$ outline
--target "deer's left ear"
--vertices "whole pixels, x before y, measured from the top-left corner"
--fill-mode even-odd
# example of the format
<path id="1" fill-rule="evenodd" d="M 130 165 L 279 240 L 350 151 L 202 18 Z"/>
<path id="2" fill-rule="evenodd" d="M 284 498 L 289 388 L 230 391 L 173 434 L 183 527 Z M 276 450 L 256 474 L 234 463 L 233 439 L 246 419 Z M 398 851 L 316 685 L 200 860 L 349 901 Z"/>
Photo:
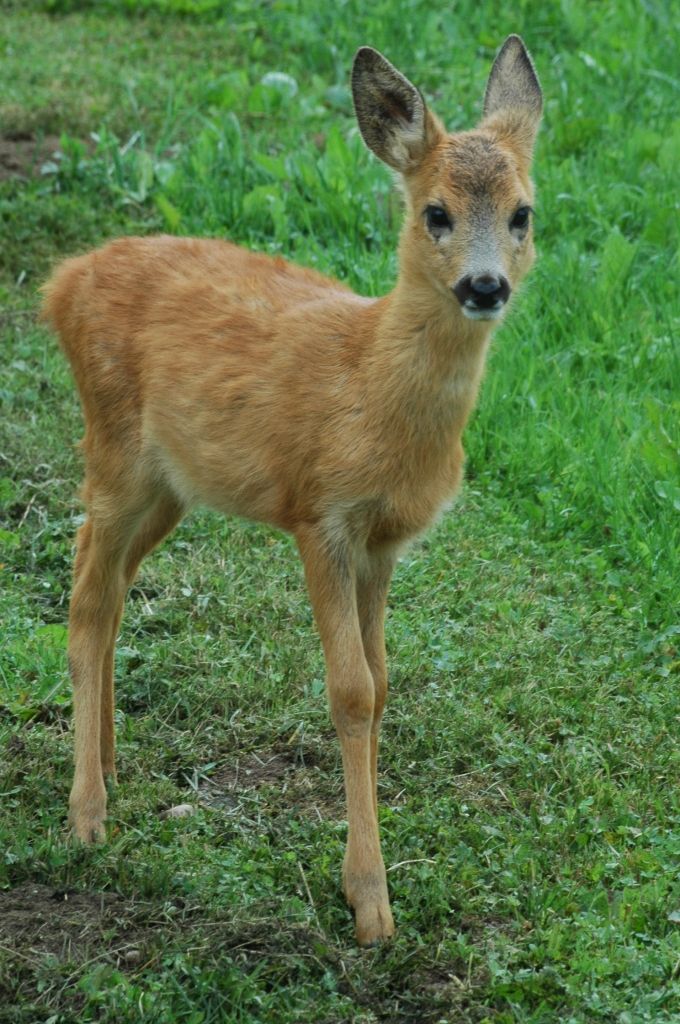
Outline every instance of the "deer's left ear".
<path id="1" fill-rule="evenodd" d="M 503 44 L 493 64 L 485 92 L 483 126 L 508 137 L 525 159 L 530 161 L 536 134 L 540 123 L 542 109 L 542 92 L 532 60 L 521 38 L 516 35 L 510 35 Z"/>

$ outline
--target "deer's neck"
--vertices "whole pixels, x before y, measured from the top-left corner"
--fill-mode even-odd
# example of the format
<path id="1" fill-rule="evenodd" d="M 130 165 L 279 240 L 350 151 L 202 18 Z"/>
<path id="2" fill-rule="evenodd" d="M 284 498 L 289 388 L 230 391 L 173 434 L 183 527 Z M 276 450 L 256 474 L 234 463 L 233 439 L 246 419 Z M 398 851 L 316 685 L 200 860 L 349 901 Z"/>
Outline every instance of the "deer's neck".
<path id="1" fill-rule="evenodd" d="M 381 391 L 382 406 L 390 418 L 412 417 L 414 429 L 428 433 L 461 433 L 475 402 L 483 371 L 491 333 L 491 324 L 467 319 L 463 315 L 454 296 L 440 293 L 429 282 L 415 273 L 401 276 L 393 292 L 379 302 L 379 315 L 370 376 L 371 387 Z"/>

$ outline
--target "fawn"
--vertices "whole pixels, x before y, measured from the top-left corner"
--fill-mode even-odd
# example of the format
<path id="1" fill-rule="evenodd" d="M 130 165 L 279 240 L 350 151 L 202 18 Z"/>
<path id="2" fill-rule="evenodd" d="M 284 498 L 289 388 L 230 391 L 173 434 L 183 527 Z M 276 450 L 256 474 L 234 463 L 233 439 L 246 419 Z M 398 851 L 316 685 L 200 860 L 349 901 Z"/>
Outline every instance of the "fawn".
<path id="1" fill-rule="evenodd" d="M 498 52 L 488 81 L 481 124 L 472 131 L 449 135 L 415 87 L 374 48 L 359 48 L 352 67 L 352 91 L 360 131 L 367 146 L 401 176 L 407 208 L 399 248 L 400 271 L 394 291 L 379 299 L 359 297 L 342 284 L 310 270 L 221 241 L 160 237 L 119 239 L 92 253 L 62 263 L 44 288 L 43 316 L 54 324 L 73 369 L 83 406 L 86 520 L 78 532 L 69 624 L 69 662 L 74 690 L 75 772 L 70 799 L 70 822 L 76 837 L 87 842 L 104 838 L 107 777 L 115 777 L 113 659 L 124 599 L 141 561 L 198 501 L 290 531 L 297 541 L 325 657 L 331 715 L 341 743 L 348 816 L 348 835 L 343 874 L 345 896 L 354 910 L 357 941 L 364 946 L 392 936 L 394 929 L 378 830 L 376 781 L 378 738 L 387 689 L 383 619 L 390 580 L 399 550 L 434 520 L 460 485 L 463 461 L 461 435 L 476 398 L 493 324 L 501 320 L 510 296 L 533 262 L 530 163 L 542 106 L 541 88 L 523 41 L 513 34 Z"/>

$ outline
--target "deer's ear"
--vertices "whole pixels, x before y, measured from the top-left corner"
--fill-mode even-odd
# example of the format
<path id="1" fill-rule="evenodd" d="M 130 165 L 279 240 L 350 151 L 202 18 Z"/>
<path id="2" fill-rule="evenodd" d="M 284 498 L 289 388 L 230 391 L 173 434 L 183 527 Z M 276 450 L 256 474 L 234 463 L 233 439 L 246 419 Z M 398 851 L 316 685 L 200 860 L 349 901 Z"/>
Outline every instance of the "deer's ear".
<path id="1" fill-rule="evenodd" d="M 521 38 L 511 34 L 505 41 L 493 64 L 485 92 L 483 126 L 494 129 L 510 137 L 525 158 L 530 160 L 535 138 L 540 122 L 542 110 L 542 92 L 532 60 Z"/>
<path id="2" fill-rule="evenodd" d="M 361 134 L 367 146 L 382 160 L 396 170 L 405 173 L 415 170 L 442 132 L 441 126 L 429 111 L 419 90 L 377 51 L 370 47 L 363 47 L 358 50 L 354 60 L 351 83 L 355 110 Z"/>

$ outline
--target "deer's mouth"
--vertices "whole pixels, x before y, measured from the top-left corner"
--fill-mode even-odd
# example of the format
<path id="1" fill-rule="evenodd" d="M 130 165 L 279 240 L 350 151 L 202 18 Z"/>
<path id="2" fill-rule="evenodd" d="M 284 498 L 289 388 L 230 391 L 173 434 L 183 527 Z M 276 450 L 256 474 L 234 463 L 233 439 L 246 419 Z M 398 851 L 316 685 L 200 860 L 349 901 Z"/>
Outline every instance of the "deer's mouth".
<path id="1" fill-rule="evenodd" d="M 478 306 L 473 300 L 469 300 L 461 305 L 463 315 L 472 320 L 487 321 L 492 321 L 500 319 L 505 308 L 506 303 L 499 299 L 493 307 L 484 307 Z"/>

